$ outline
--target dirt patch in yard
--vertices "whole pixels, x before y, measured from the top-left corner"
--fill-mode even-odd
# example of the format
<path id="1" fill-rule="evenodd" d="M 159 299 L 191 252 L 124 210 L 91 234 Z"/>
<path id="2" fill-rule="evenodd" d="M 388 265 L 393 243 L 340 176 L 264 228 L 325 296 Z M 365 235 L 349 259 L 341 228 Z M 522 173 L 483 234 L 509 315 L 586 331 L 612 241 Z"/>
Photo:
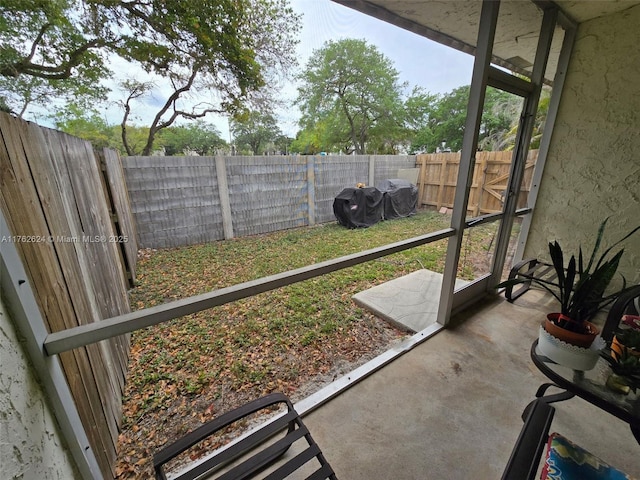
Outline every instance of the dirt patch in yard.
<path id="1" fill-rule="evenodd" d="M 404 338 L 406 334 L 391 327 L 385 322 L 365 312 L 362 319 L 354 322 L 334 339 L 304 348 L 282 351 L 265 349 L 265 360 L 275 366 L 265 378 L 238 386 L 231 373 L 228 377 L 223 371 L 213 382 L 194 393 L 179 394 L 176 385 L 163 379 L 159 381 L 162 389 L 167 395 L 166 401 L 140 415 L 139 405 L 158 397 L 160 393 L 150 388 L 140 392 L 133 382 L 128 382 L 124 405 L 125 427 L 119 439 L 119 455 L 116 467 L 119 479 L 153 478 L 151 462 L 152 455 L 164 445 L 176 439 L 222 413 L 273 391 L 283 391 L 295 402 L 306 397 L 373 358 Z M 149 362 L 149 357 L 139 345 L 145 340 L 134 338 L 134 345 L 130 369 L 144 369 L 140 362 Z M 230 435 L 221 438 L 212 439 L 188 455 L 186 460 L 193 460 L 231 439 Z M 250 365 L 255 352 L 248 351 L 246 365 Z M 233 372 L 235 361 L 230 359 L 229 371 Z"/>
<path id="2" fill-rule="evenodd" d="M 440 241 L 154 326 L 133 333 L 128 376 L 123 404 L 123 422 L 116 469 L 118 479 L 153 478 L 151 457 L 162 447 L 225 412 L 270 392 L 281 391 L 297 402 L 387 350 L 408 336 L 355 304 L 351 298 L 355 293 L 423 268 L 442 273 L 447 241 Z M 360 251 L 404 239 L 445 228 L 450 220 L 448 216 L 430 212 L 421 212 L 414 217 L 397 221 L 383 222 L 369 229 L 349 231 L 335 224 L 298 229 L 177 249 L 141 251 L 138 267 L 138 286 L 131 293 L 131 306 L 136 310 L 203 293 Z M 469 245 L 469 259 L 479 255 L 485 257 L 493 232 L 479 228 Z M 218 437 L 191 453 L 186 460 L 193 460 L 227 440 Z M 460 273 L 466 277 L 488 262 L 475 260 L 463 266 Z"/>

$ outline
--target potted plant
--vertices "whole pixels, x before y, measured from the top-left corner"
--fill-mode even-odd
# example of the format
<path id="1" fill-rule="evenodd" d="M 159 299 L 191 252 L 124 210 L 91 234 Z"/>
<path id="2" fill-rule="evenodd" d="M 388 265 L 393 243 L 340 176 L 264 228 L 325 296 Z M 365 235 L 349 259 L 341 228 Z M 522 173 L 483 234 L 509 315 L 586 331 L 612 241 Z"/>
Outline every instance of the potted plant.
<path id="1" fill-rule="evenodd" d="M 628 355 L 640 357 L 640 327 L 639 322 L 640 316 L 624 315 L 622 321 L 622 326 L 616 330 L 611 344 L 611 355 L 615 358 L 621 357 L 626 349 Z"/>
<path id="2" fill-rule="evenodd" d="M 612 373 L 608 378 L 606 384 L 609 389 L 619 393 L 627 394 L 631 391 L 635 392 L 640 386 L 640 355 L 636 355 L 631 349 L 625 348 L 619 353 L 615 353 L 613 349 L 611 350 L 604 349 L 600 352 L 600 356 L 608 362 L 611 368 Z"/>
<path id="3" fill-rule="evenodd" d="M 639 225 L 621 239 L 611 245 L 598 257 L 608 218 L 600 224 L 593 249 L 586 263 L 581 246 L 578 252 L 578 259 L 572 254 L 565 267 L 565 256 L 562 248 L 557 241 L 549 242 L 549 253 L 557 279 L 557 285 L 534 278 L 530 279 L 553 295 L 559 303 L 559 311 L 548 314 L 541 330 L 539 346 L 549 358 L 560 363 L 570 364 L 577 369 L 585 369 L 592 368 L 598 357 L 597 352 L 584 352 L 591 347 L 600 330 L 591 322 L 599 311 L 614 301 L 626 288 L 626 282 L 622 276 L 622 288 L 612 292 L 607 290 L 617 271 L 624 249 L 612 254 L 614 248 L 639 230 Z M 525 279 L 516 278 L 500 283 L 497 288 L 523 283 Z M 585 356 L 590 359 L 586 362 L 573 362 L 573 356 L 581 357 Z M 559 353 L 555 351 L 560 348 L 564 351 Z M 555 353 L 549 353 L 552 346 Z M 571 347 L 567 353 L 566 345 Z"/>
<path id="4" fill-rule="evenodd" d="M 607 387 L 616 392 L 626 394 L 630 391 L 636 392 L 636 390 L 640 385 L 640 316 L 636 315 L 623 315 L 621 323 L 617 327 L 614 333 L 609 349 L 604 349 L 599 353 L 610 365 L 612 372 L 608 378 L 606 383 Z"/>

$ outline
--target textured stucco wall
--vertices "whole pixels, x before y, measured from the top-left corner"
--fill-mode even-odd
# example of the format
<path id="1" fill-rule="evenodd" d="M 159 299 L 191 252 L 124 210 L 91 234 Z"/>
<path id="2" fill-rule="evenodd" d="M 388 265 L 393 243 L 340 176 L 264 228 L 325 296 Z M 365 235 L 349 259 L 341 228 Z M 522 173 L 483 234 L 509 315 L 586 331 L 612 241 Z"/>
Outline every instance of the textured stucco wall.
<path id="1" fill-rule="evenodd" d="M 32 368 L 16 335 L 14 326 L 0 297 L 0 479 L 22 479 L 26 480 L 45 479 L 69 479 L 80 478 L 76 471 L 70 453 L 63 447 L 58 428 L 39 384 L 34 377 Z"/>
<path id="2" fill-rule="evenodd" d="M 615 241 L 640 221 L 640 5 L 624 12 L 585 22 L 579 26 L 575 46 L 569 66 L 564 90 L 524 257 L 547 257 L 547 242 L 554 239 L 574 250 L 581 242 L 583 250 L 591 248 L 598 225 L 606 216 L 612 216 L 607 229 L 606 238 Z M 640 234 L 626 243 L 625 255 L 620 270 L 629 282 L 640 283 Z"/>

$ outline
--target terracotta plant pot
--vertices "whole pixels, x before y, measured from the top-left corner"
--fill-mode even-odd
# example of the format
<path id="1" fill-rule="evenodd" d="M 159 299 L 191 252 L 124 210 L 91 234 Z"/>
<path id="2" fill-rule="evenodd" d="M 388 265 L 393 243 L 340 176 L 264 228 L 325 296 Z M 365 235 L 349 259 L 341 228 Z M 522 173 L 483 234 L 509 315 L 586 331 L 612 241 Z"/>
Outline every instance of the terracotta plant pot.
<path id="1" fill-rule="evenodd" d="M 546 331 L 543 324 L 539 327 L 538 350 L 542 355 L 559 364 L 574 370 L 585 371 L 593 369 L 600 358 L 600 346 L 594 344 L 589 348 L 585 348 L 569 344 L 553 336 Z M 601 345 L 604 346 L 604 340 Z"/>
<path id="2" fill-rule="evenodd" d="M 579 333 L 567 330 L 555 324 L 555 320 L 561 317 L 572 321 L 567 317 L 559 313 L 549 313 L 546 318 L 544 329 L 551 335 L 567 343 L 584 348 L 588 348 L 593 342 L 596 337 L 600 332 L 597 326 L 590 322 L 584 322 L 587 332 L 588 333 Z"/>

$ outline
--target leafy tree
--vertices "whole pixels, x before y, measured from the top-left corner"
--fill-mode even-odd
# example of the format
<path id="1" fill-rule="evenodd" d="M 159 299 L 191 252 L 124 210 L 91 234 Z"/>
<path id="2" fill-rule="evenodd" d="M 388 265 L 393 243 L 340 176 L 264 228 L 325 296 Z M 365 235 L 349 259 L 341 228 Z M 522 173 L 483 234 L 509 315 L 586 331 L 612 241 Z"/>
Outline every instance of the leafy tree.
<path id="1" fill-rule="evenodd" d="M 120 124 L 122 145 L 127 155 L 135 155 L 139 154 L 148 155 L 151 153 L 151 147 L 155 139 L 155 135 L 160 129 L 157 130 L 147 136 L 147 141 L 144 150 L 135 147 L 131 137 L 130 130 L 128 123 L 132 107 L 132 102 L 139 98 L 144 96 L 150 92 L 154 87 L 153 82 L 142 82 L 135 80 L 125 80 L 119 83 L 121 90 L 126 93 L 126 99 L 120 102 L 124 112 L 122 120 Z M 152 137 L 151 144 L 149 145 L 148 137 Z"/>
<path id="2" fill-rule="evenodd" d="M 428 123 L 422 128 L 417 133 L 414 143 L 422 147 L 428 152 L 435 152 L 443 142 L 454 151 L 461 149 L 468 103 L 469 87 L 466 86 L 455 89 L 450 93 L 440 96 L 433 106 L 433 110 L 428 115 Z"/>
<path id="3" fill-rule="evenodd" d="M 4 98 L 8 108 L 20 118 L 24 118 L 29 108 L 39 106 L 50 111 L 52 102 L 56 100 L 65 103 L 80 106 L 86 109 L 91 109 L 93 104 L 106 100 L 108 89 L 96 82 L 100 81 L 92 75 L 86 75 L 63 80 L 57 79 L 44 79 L 39 77 L 23 75 L 19 75 L 15 77 L 0 76 L 0 92 Z"/>
<path id="4" fill-rule="evenodd" d="M 70 103 L 66 108 L 55 113 L 51 117 L 57 129 L 86 140 L 90 141 L 95 148 L 110 148 L 119 150 L 122 155 L 139 155 L 145 145 L 148 134 L 148 129 L 144 127 L 129 126 L 130 152 L 125 151 L 120 138 L 121 130 L 119 125 L 110 125 L 96 110 Z"/>
<path id="5" fill-rule="evenodd" d="M 434 113 L 439 99 L 438 95 L 429 93 L 420 87 L 415 87 L 405 102 L 405 127 L 408 134 L 409 151 L 414 152 L 426 152 L 431 144 L 435 142 L 429 134 L 434 123 Z"/>
<path id="6" fill-rule="evenodd" d="M 90 33 L 91 25 L 84 23 L 87 15 L 78 15 L 80 2 L 72 0 L 6 0 L 0 4 L 0 91 L 5 98 L 5 103 L 21 118 L 31 105 L 48 106 L 52 98 L 71 99 L 76 103 L 83 99 L 91 101 L 104 99 L 106 89 L 98 85 L 100 80 L 110 76 L 98 48 L 108 42 L 108 38 L 100 39 Z"/>
<path id="7" fill-rule="evenodd" d="M 414 114 L 423 121 L 423 126 L 417 129 L 412 144 L 412 150 L 417 151 L 434 152 L 443 145 L 452 151 L 459 151 L 462 147 L 469 95 L 469 86 L 464 86 L 455 89 L 451 92 L 443 95 L 434 97 L 420 92 L 410 98 Z M 490 87 L 486 91 L 484 110 L 479 135 L 479 146 L 491 149 L 496 144 L 489 141 L 509 131 L 515 118 L 519 117 L 519 111 L 516 107 L 517 103 L 522 102 L 518 98 L 506 92 Z"/>
<path id="8" fill-rule="evenodd" d="M 531 149 L 539 149 L 543 133 L 549 108 L 552 90 L 548 88 L 543 87 L 538 105 L 530 146 Z"/>
<path id="9" fill-rule="evenodd" d="M 187 151 L 193 151 L 200 155 L 214 155 L 218 150 L 227 146 L 227 143 L 223 140 L 219 131 L 215 126 L 201 121 L 197 121 L 186 125 L 168 127 L 161 132 L 158 137 L 158 143 L 163 146 L 167 155 L 180 155 Z"/>
<path id="10" fill-rule="evenodd" d="M 364 40 L 346 39 L 338 41 L 328 41 L 321 49 L 314 51 L 301 77 L 302 85 L 298 91 L 297 101 L 302 111 L 301 128 L 312 131 L 316 125 L 323 125 L 323 132 L 318 137 L 324 150 L 338 148 L 346 153 L 364 153 L 374 145 L 378 147 L 386 143 L 392 131 L 402 126 L 402 104 L 401 93 L 405 85 L 399 83 L 398 74 L 389 59 Z"/>
<path id="11" fill-rule="evenodd" d="M 49 80 L 60 80 L 79 76 L 80 70 L 85 69 L 92 71 L 106 68 L 99 49 L 115 42 L 114 34 L 109 34 L 109 25 L 100 25 L 92 15 L 90 4 L 85 9 L 82 2 L 74 0 L 5 0 L 0 7 L 0 75 L 4 77 L 16 77 L 23 75 Z"/>
<path id="12" fill-rule="evenodd" d="M 197 119 L 213 112 L 235 112 L 242 103 L 260 101 L 266 94 L 265 86 L 276 84 L 276 74 L 284 72 L 295 63 L 294 51 L 299 25 L 298 18 L 285 0 L 150 0 L 6 0 L 0 7 L 0 76 L 18 78 L 22 76 L 39 78 L 47 81 L 90 78 L 94 80 L 105 77 L 113 54 L 138 65 L 154 79 L 161 78 L 168 82 L 171 92 L 158 102 L 158 93 L 154 92 L 158 110 L 148 129 L 148 137 L 141 153 L 147 154 L 151 151 L 157 132 L 172 125 L 178 118 Z M 135 101 L 150 92 L 131 84 L 136 95 L 129 95 L 124 105 L 132 107 Z M 192 106 L 189 98 L 209 92 L 210 101 Z M 125 117 L 123 135 L 126 144 L 127 131 Z"/>
<path id="13" fill-rule="evenodd" d="M 257 111 L 251 111 L 236 115 L 231 125 L 231 131 L 238 150 L 242 151 L 247 149 L 255 155 L 262 153 L 268 149 L 269 144 L 274 144 L 283 135 L 278 125 L 276 119 L 269 113 L 264 113 Z"/>
<path id="14" fill-rule="evenodd" d="M 88 110 L 76 104 L 70 104 L 64 109 L 53 115 L 52 118 L 57 129 L 80 138 L 90 141 L 95 148 L 115 148 L 119 147 L 118 134 L 117 126 L 110 126 L 104 118 L 95 110 Z"/>
<path id="15" fill-rule="evenodd" d="M 320 123 L 317 123 L 313 129 L 299 131 L 290 146 L 290 151 L 305 155 L 314 155 L 322 151 L 322 143 L 320 139 L 322 132 L 322 128 Z"/>
<path id="16" fill-rule="evenodd" d="M 154 146 L 154 150 L 145 153 L 145 147 L 146 149 L 149 133 L 149 128 L 133 125 L 131 126 L 127 126 L 127 144 L 129 148 L 125 150 L 120 141 L 119 149 L 123 155 L 139 155 L 144 156 L 149 155 L 153 155 L 157 149 Z M 122 125 L 113 127 L 116 133 L 120 133 L 120 137 L 122 137 Z"/>
<path id="17" fill-rule="evenodd" d="M 284 134 L 282 134 L 277 136 L 274 142 L 275 147 L 277 152 L 281 154 L 287 154 L 291 152 L 291 146 L 294 140 L 294 139 Z"/>
<path id="18" fill-rule="evenodd" d="M 523 105 L 523 98 L 493 88 L 489 88 L 485 100 L 485 105 L 481 121 L 481 127 L 479 142 L 479 148 L 483 150 L 496 151 L 509 150 L 507 141 L 506 140 L 511 129 L 517 130 Z"/>
<path id="19" fill-rule="evenodd" d="M 6 113 L 11 113 L 12 111 L 7 102 L 5 97 L 4 96 L 0 96 L 0 111 L 2 111 Z"/>
<path id="20" fill-rule="evenodd" d="M 540 144 L 548 111 L 551 95 L 551 88 L 543 88 L 541 94 L 537 110 L 529 148 L 532 149 L 538 149 Z M 511 127 L 508 131 L 504 131 L 496 140 L 500 143 L 500 148 L 506 150 L 512 150 L 515 146 L 515 142 L 519 125 L 519 116 L 514 115 L 512 121 Z"/>

